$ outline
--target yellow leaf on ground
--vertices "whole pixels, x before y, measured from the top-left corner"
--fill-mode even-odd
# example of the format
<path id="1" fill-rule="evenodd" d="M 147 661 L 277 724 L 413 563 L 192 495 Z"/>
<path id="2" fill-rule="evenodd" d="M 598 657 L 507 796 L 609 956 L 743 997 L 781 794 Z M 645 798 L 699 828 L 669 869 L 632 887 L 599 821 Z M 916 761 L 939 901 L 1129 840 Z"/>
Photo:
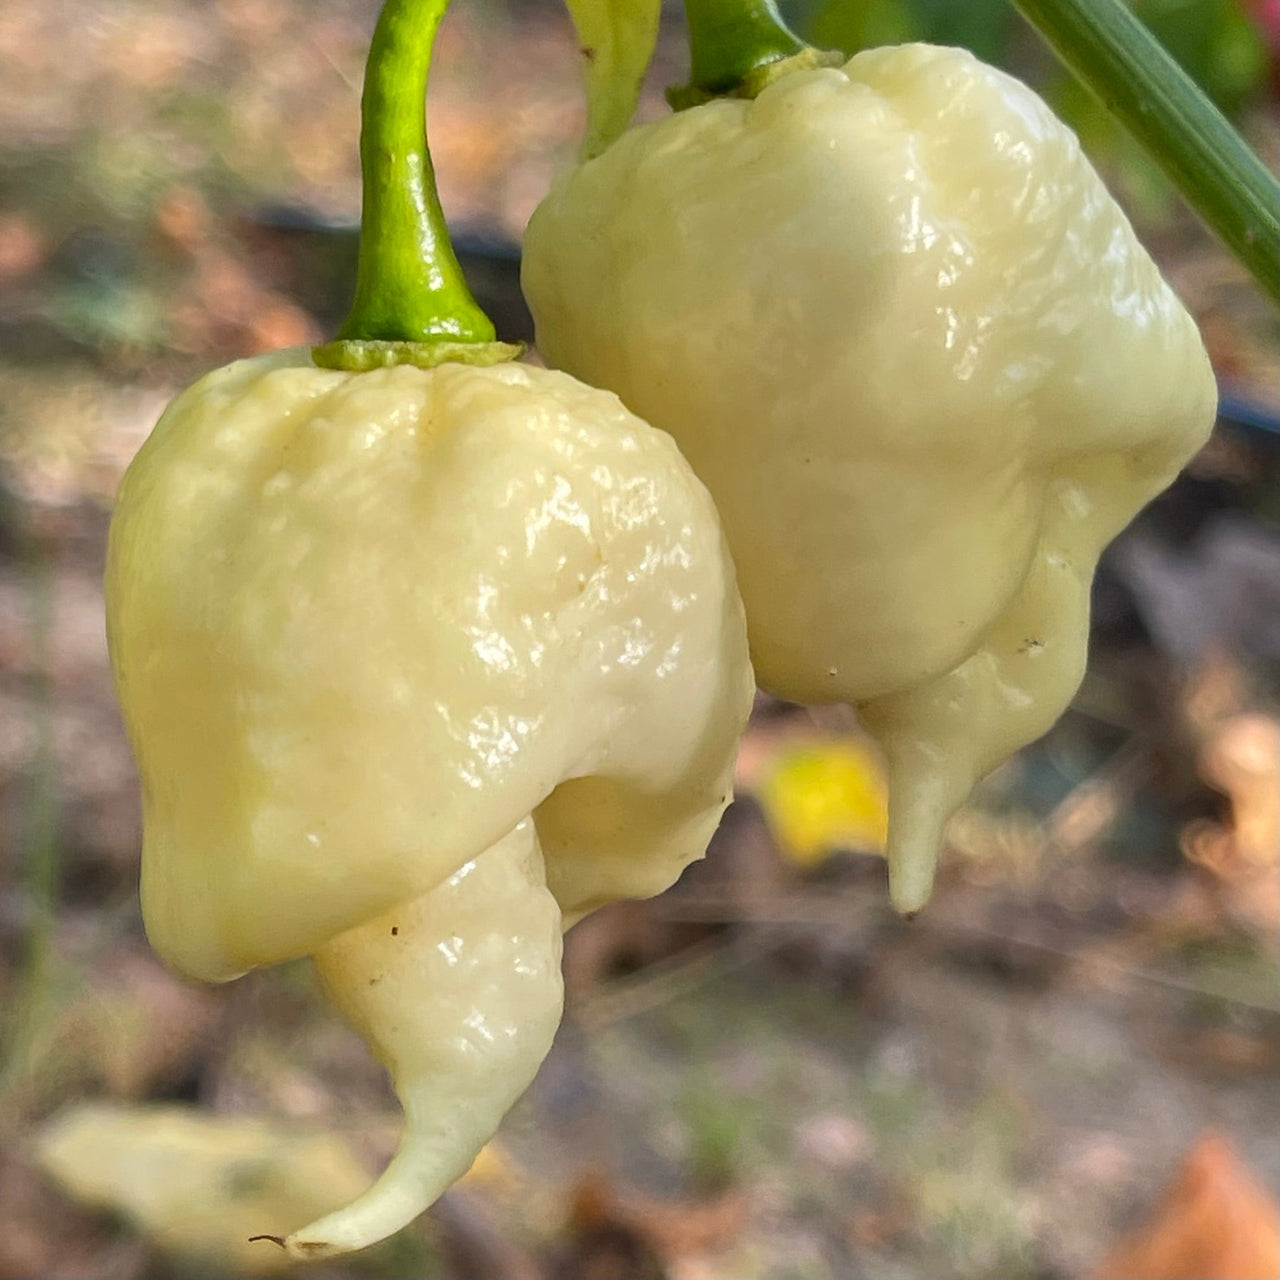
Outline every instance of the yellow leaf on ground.
<path id="1" fill-rule="evenodd" d="M 887 786 L 879 754 L 867 739 L 840 736 L 788 743 L 763 770 L 757 796 L 784 857 L 801 866 L 814 866 L 838 849 L 884 852 L 887 824 Z"/>

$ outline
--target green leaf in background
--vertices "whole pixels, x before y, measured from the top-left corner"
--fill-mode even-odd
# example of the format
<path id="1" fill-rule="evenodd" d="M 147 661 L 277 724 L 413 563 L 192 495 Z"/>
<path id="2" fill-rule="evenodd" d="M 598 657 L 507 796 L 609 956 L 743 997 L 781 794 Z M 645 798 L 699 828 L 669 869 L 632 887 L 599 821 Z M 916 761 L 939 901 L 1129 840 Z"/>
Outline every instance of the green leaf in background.
<path id="1" fill-rule="evenodd" d="M 587 127 L 583 147 L 584 160 L 600 154 L 626 129 L 637 104 L 641 85 L 656 43 L 661 4 L 659 0 L 566 0 L 586 63 L 585 74 L 588 105 Z"/>

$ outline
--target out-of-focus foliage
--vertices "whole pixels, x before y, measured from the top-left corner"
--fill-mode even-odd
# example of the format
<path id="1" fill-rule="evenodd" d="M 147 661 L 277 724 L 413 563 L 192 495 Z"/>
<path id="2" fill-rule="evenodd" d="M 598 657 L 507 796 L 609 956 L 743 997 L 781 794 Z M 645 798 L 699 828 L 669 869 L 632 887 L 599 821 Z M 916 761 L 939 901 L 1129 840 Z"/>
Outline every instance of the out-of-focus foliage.
<path id="1" fill-rule="evenodd" d="M 1240 0 L 1143 0 L 1135 6 L 1139 15 L 1166 48 L 1201 87 L 1230 115 L 1253 102 L 1264 88 L 1272 57 L 1264 32 L 1254 16 L 1261 12 L 1256 8 L 1247 10 Z"/>

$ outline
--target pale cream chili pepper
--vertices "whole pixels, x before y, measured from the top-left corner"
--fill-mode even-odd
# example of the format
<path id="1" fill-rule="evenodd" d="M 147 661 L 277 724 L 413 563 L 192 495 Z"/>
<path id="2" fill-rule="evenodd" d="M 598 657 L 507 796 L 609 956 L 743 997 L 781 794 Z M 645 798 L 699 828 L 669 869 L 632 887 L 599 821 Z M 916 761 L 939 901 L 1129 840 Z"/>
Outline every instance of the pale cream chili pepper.
<path id="1" fill-rule="evenodd" d="M 603 903 L 662 892 L 705 847 L 730 797 L 732 762 L 753 694 L 741 602 L 713 503 L 669 439 L 628 413 L 614 397 L 554 372 L 516 364 L 401 366 L 359 373 L 316 368 L 304 350 L 239 362 L 205 377 L 175 400 L 127 472 L 112 524 L 107 575 L 109 639 L 117 686 L 144 787 L 143 909 L 150 941 L 172 967 L 197 979 L 225 980 L 256 967 L 311 954 L 326 992 L 389 1069 L 407 1116 L 401 1148 L 382 1178 L 355 1204 L 289 1236 L 287 1248 L 306 1257 L 361 1248 L 404 1226 L 465 1170 L 547 1054 L 561 1014 L 560 939 L 562 926 Z"/>
<path id="2" fill-rule="evenodd" d="M 633 130 L 559 180 L 528 226 L 523 273 L 541 351 L 550 363 L 618 394 L 631 409 L 671 433 L 715 497 L 737 565 L 761 686 L 802 703 L 852 702 L 885 749 L 890 777 L 888 852 L 893 899 L 906 912 L 928 899 L 944 823 L 984 773 L 1050 727 L 1074 694 L 1085 667 L 1090 582 L 1101 549 L 1198 449 L 1215 420 L 1216 384 L 1195 325 L 1160 275 L 1069 131 L 1027 87 L 960 50 L 915 45 L 862 52 L 843 66 L 782 75 L 753 100 L 716 100 Z"/>

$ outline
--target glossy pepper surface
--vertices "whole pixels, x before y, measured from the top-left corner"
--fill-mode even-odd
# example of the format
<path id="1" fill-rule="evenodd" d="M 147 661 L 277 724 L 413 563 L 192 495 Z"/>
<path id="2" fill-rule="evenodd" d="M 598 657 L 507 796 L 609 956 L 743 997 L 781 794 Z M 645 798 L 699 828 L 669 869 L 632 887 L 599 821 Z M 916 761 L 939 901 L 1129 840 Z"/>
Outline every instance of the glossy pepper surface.
<path id="1" fill-rule="evenodd" d="M 564 174 L 529 223 L 523 279 L 548 362 L 617 393 L 632 409 L 672 434 L 716 499 L 737 564 L 760 684 L 800 702 L 852 701 L 884 747 L 890 771 L 889 861 L 895 902 L 912 911 L 927 898 L 944 822 L 981 775 L 1048 728 L 1070 700 L 1084 672 L 1090 582 L 1101 548 L 1201 445 L 1214 421 L 1215 383 L 1195 325 L 1164 281 L 1068 130 L 1027 87 L 962 51 L 917 45 L 866 51 L 842 66 L 784 74 L 752 100 L 718 99 L 626 133 L 601 155 Z"/>
<path id="2" fill-rule="evenodd" d="M 144 788 L 143 910 L 150 939 L 171 966 L 193 977 L 223 981 L 256 966 L 311 954 L 327 993 L 386 1063 L 406 1111 L 405 1139 L 383 1178 L 355 1205 L 289 1238 L 289 1249 L 304 1256 L 359 1248 L 404 1225 L 461 1174 L 534 1075 L 560 1022 L 560 929 L 600 903 L 661 892 L 703 851 L 730 796 L 732 758 L 754 691 L 734 573 L 710 498 L 667 436 L 635 418 L 613 397 L 556 372 L 516 364 L 403 366 L 358 373 L 316 368 L 308 351 L 287 351 L 230 365 L 195 384 L 172 404 L 127 473 L 112 523 L 107 581 L 110 653 Z"/>

